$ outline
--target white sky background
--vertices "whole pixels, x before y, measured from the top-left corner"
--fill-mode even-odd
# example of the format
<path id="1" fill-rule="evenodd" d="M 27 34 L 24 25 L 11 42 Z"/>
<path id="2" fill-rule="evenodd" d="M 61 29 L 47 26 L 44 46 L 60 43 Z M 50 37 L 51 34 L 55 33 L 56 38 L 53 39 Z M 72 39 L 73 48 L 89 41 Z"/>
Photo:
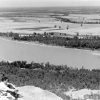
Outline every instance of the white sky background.
<path id="1" fill-rule="evenodd" d="M 59 6 L 63 6 L 61 7 L 66 6 L 100 6 L 100 0 L 0 0 L 0 7 L 46 7 Z"/>

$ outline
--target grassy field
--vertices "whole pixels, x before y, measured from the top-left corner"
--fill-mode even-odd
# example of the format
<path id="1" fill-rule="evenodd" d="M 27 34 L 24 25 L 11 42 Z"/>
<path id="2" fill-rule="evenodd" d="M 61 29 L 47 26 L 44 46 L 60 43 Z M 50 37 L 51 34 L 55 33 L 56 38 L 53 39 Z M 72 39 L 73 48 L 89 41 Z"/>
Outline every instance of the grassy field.
<path id="1" fill-rule="evenodd" d="M 64 22 L 58 19 L 58 17 L 65 18 L 67 17 L 68 19 L 70 16 L 71 20 L 75 18 L 76 19 L 79 21 L 83 19 L 84 17 L 84 20 L 88 20 L 89 19 L 93 21 L 98 21 L 100 18 L 99 14 L 99 10 L 100 8 L 96 7 L 98 8 L 93 7 L 88 8 L 72 7 L 68 7 L 62 8 L 62 7 L 60 8 L 34 8 L 10 9 L 1 9 L 0 12 L 1 12 L 0 17 L 1 18 L 0 23 L 0 32 L 10 32 L 10 31 L 22 33 L 30 33 L 37 32 L 41 33 L 46 32 L 59 32 L 68 33 L 72 34 L 78 32 L 81 34 L 88 34 L 90 33 L 95 34 L 99 34 L 100 31 L 99 26 L 100 28 L 100 24 L 97 23 L 93 24 L 90 23 L 83 25 L 82 28 L 80 23 L 78 23 Z M 42 27 L 49 27 L 51 28 L 47 28 L 39 30 Z M 67 28 L 67 25 L 69 25 L 69 30 L 65 29 Z M 54 28 L 55 24 L 58 27 Z M 61 27 L 61 29 L 58 28 Z"/>

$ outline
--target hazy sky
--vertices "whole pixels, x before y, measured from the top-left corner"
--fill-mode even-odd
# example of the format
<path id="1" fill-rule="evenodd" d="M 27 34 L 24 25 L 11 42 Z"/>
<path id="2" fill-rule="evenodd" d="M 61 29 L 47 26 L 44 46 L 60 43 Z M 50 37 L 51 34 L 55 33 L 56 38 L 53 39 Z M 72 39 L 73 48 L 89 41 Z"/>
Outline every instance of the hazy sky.
<path id="1" fill-rule="evenodd" d="M 0 0 L 0 7 L 44 7 L 59 6 L 100 6 L 100 0 Z"/>

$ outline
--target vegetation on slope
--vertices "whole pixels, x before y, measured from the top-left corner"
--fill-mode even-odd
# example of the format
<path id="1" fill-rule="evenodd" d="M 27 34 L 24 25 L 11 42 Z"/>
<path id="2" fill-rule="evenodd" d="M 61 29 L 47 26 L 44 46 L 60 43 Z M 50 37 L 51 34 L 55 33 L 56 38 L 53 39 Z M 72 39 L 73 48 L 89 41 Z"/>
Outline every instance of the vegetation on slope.
<path id="1" fill-rule="evenodd" d="M 81 89 L 85 88 L 94 89 L 99 89 L 100 83 L 100 70 L 92 69 L 94 70 L 84 69 L 83 67 L 80 69 L 69 67 L 66 65 L 52 65 L 48 63 L 34 63 L 36 62 L 27 63 L 26 61 L 22 61 L 6 62 L 2 61 L 1 63 L 0 61 L 0 73 L 2 73 L 9 77 L 10 81 L 11 82 L 17 85 L 17 86 L 32 85 L 43 88 L 44 89 L 48 90 L 58 95 L 64 99 L 69 98 L 62 94 L 70 88 L 68 87 L 72 88 Z"/>
<path id="2" fill-rule="evenodd" d="M 5 74 L 9 76 L 12 82 L 13 82 L 17 85 L 26 85 L 26 84 L 38 86 L 44 88 L 44 89 L 57 88 L 56 86 L 58 86 L 63 89 L 66 90 L 68 89 L 68 86 L 70 86 L 74 87 L 78 89 L 87 88 L 95 89 L 99 87 L 100 81 L 100 72 L 99 68 L 98 70 L 95 69 L 91 70 L 82 68 L 80 69 L 75 68 L 71 68 L 66 65 L 52 65 L 48 63 L 44 64 L 43 63 L 39 63 L 31 62 L 33 63 L 28 63 L 25 61 L 18 61 L 10 62 L 12 63 L 2 61 L 1 63 L 0 61 L 0 72 Z"/>

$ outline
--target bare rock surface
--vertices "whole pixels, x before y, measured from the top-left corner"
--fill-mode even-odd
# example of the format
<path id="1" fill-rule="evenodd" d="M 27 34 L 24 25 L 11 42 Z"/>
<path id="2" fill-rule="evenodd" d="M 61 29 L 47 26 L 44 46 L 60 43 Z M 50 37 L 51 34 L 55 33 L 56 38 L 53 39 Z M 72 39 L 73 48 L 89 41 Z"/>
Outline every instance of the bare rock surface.
<path id="1" fill-rule="evenodd" d="M 18 88 L 19 92 L 23 97 L 18 99 L 19 100 L 63 100 L 63 99 L 52 93 L 46 90 L 44 90 L 40 88 L 32 86 L 22 86 L 24 87 L 20 87 Z"/>

